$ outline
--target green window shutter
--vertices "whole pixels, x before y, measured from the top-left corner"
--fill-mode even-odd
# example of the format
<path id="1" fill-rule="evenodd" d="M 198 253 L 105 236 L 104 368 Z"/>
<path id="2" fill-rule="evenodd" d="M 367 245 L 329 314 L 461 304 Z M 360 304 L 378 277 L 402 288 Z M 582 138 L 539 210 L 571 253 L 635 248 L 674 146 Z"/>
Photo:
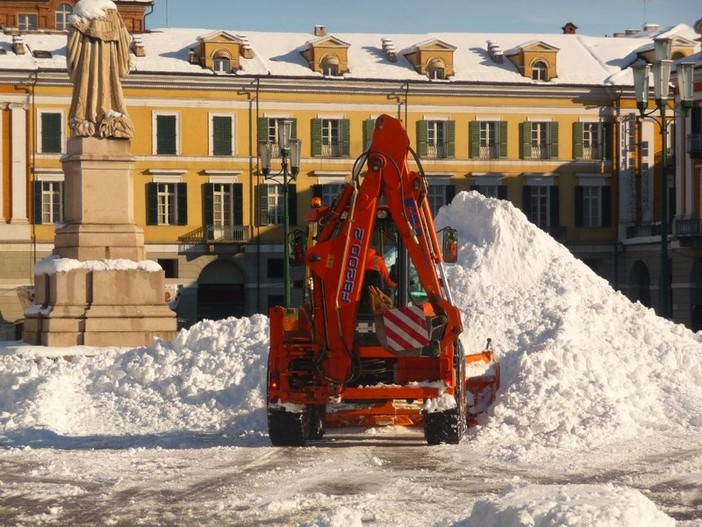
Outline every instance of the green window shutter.
<path id="1" fill-rule="evenodd" d="M 258 195 L 258 220 L 260 226 L 265 226 L 269 225 L 268 210 L 268 198 L 267 185 L 263 184 L 257 185 Z"/>
<path id="2" fill-rule="evenodd" d="M 456 192 L 456 186 L 452 184 L 450 184 L 446 186 L 446 204 L 450 204 L 453 200 L 455 196 Z"/>
<path id="3" fill-rule="evenodd" d="M 575 227 L 584 227 L 584 190 L 583 186 L 575 186 Z"/>
<path id="4" fill-rule="evenodd" d="M 524 185 L 522 189 L 522 196 L 523 198 L 522 209 L 524 213 L 530 221 L 532 221 L 531 200 L 532 186 L 528 185 Z"/>
<path id="5" fill-rule="evenodd" d="M 524 122 L 520 124 L 521 142 L 522 147 L 521 156 L 522 159 L 530 159 L 532 155 L 531 140 L 532 127 L 530 122 Z"/>
<path id="6" fill-rule="evenodd" d="M 339 121 L 341 144 L 341 155 L 344 157 L 350 157 L 350 120 L 346 119 L 343 119 Z"/>
<path id="7" fill-rule="evenodd" d="M 549 210 L 550 222 L 549 226 L 555 227 L 560 225 L 560 218 L 559 195 L 559 187 L 555 186 L 551 186 L 549 192 L 550 196 Z"/>
<path id="8" fill-rule="evenodd" d="M 214 116 L 212 119 L 212 127 L 213 155 L 231 156 L 233 152 L 232 145 L 232 118 L 227 116 Z"/>
<path id="9" fill-rule="evenodd" d="M 557 159 L 559 156 L 558 133 L 559 129 L 558 128 L 559 122 L 550 122 L 549 125 L 549 159 Z"/>
<path id="10" fill-rule="evenodd" d="M 214 183 L 206 183 L 202 185 L 203 191 L 203 201 L 204 225 L 214 225 Z"/>
<path id="11" fill-rule="evenodd" d="M 446 156 L 450 158 L 455 158 L 455 121 L 449 121 L 446 123 L 447 139 L 447 147 Z"/>
<path id="12" fill-rule="evenodd" d="M 177 142 L 176 133 L 176 116 L 172 115 L 158 115 L 156 124 L 157 126 L 157 154 L 164 155 L 173 155 L 177 153 L 176 146 Z"/>
<path id="13" fill-rule="evenodd" d="M 33 181 L 33 220 L 35 224 L 42 224 L 42 181 Z"/>
<path id="14" fill-rule="evenodd" d="M 297 119 L 289 119 L 292 121 L 291 130 L 291 137 L 292 139 L 296 139 L 298 138 L 297 131 Z"/>
<path id="15" fill-rule="evenodd" d="M 322 123 L 321 119 L 312 119 L 311 123 L 312 145 L 312 156 L 317 157 L 321 156 L 322 152 L 322 142 L 321 138 L 322 132 Z"/>
<path id="16" fill-rule="evenodd" d="M 258 141 L 267 141 L 269 138 L 268 134 L 269 132 L 269 119 L 264 117 L 260 117 L 257 121 L 257 133 Z"/>
<path id="17" fill-rule="evenodd" d="M 602 227 L 611 227 L 612 223 L 611 218 L 611 200 L 611 186 L 604 186 L 601 188 L 602 208 L 601 206 L 602 219 Z"/>
<path id="18" fill-rule="evenodd" d="M 187 225 L 188 221 L 187 206 L 187 183 L 176 183 L 177 213 L 177 217 L 176 221 L 178 225 Z"/>
<path id="19" fill-rule="evenodd" d="M 427 121 L 421 120 L 417 122 L 416 126 L 417 144 L 417 154 L 420 158 L 422 157 L 426 157 L 428 152 L 428 125 Z"/>
<path id="20" fill-rule="evenodd" d="M 297 195 L 296 184 L 288 184 L 288 220 L 290 225 L 297 225 Z"/>
<path id="21" fill-rule="evenodd" d="M 61 138 L 62 116 L 60 113 L 41 113 L 41 120 L 42 131 L 41 142 L 42 153 L 60 153 L 62 150 Z"/>
<path id="22" fill-rule="evenodd" d="M 602 135 L 602 143 L 603 153 L 602 157 L 606 160 L 612 160 L 612 147 L 613 123 L 608 121 L 609 122 L 603 122 L 601 127 Z"/>
<path id="23" fill-rule="evenodd" d="M 507 158 L 507 121 L 499 121 L 499 158 Z"/>
<path id="24" fill-rule="evenodd" d="M 147 225 L 158 225 L 158 202 L 157 198 L 158 184 L 156 183 L 146 183 L 147 203 L 147 216 L 146 221 Z"/>
<path id="25" fill-rule="evenodd" d="M 573 122 L 573 159 L 583 159 L 583 134 L 584 126 L 582 122 Z"/>
<path id="26" fill-rule="evenodd" d="M 234 183 L 232 186 L 233 210 L 232 212 L 233 214 L 232 220 L 234 225 L 244 225 L 243 214 L 243 183 Z"/>
<path id="27" fill-rule="evenodd" d="M 480 152 L 480 121 L 473 121 L 469 123 L 469 143 L 470 141 L 469 150 L 469 156 L 474 159 L 479 158 Z"/>
<path id="28" fill-rule="evenodd" d="M 368 119 L 364 121 L 364 134 L 363 138 L 364 144 L 364 151 L 369 149 L 373 136 L 375 128 L 375 119 Z"/>

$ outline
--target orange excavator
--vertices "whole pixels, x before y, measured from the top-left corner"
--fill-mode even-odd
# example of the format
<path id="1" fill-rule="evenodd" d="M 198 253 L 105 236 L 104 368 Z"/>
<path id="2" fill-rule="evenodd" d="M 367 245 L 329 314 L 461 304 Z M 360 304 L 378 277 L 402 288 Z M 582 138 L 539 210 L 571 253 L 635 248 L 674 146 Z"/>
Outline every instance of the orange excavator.
<path id="1" fill-rule="evenodd" d="M 270 347 L 267 378 L 267 410 L 269 438 L 274 446 L 298 446 L 322 438 L 328 426 L 423 425 L 427 444 L 459 443 L 467 429 L 490 404 L 499 386 L 499 368 L 489 344 L 484 351 L 466 356 L 459 339 L 463 329 L 460 311 L 454 304 L 444 269 L 444 262 L 456 262 L 458 241 L 456 229 L 443 228 L 441 244 L 435 229 L 429 203 L 427 182 L 401 121 L 384 114 L 377 119 L 370 147 L 355 163 L 352 177 L 330 206 L 323 206 L 316 197 L 307 215 L 308 233 L 295 239 L 306 247 L 297 247 L 290 254 L 303 254 L 306 269 L 303 305 L 294 308 L 272 307 L 270 311 Z M 407 160 L 411 152 L 420 172 L 409 171 Z"/>

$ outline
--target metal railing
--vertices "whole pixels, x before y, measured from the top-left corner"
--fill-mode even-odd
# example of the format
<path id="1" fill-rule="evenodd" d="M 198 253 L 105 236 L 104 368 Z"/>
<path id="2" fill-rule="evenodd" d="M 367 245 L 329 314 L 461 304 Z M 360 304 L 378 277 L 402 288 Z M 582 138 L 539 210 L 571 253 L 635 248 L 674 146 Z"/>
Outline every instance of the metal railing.
<path id="1" fill-rule="evenodd" d="M 676 236 L 702 236 L 702 219 L 692 218 L 694 219 L 676 219 L 674 222 L 674 232 Z"/>
<path id="2" fill-rule="evenodd" d="M 638 225 L 628 226 L 626 228 L 626 238 L 628 239 L 633 238 L 661 236 L 661 225 L 660 221 L 655 223 L 651 223 Z M 668 234 L 670 234 L 670 224 L 668 230 Z"/>
<path id="3" fill-rule="evenodd" d="M 182 245 L 191 246 L 216 243 L 223 244 L 242 243 L 246 243 L 250 241 L 251 235 L 250 227 L 245 225 L 204 225 L 178 238 L 178 242 Z"/>

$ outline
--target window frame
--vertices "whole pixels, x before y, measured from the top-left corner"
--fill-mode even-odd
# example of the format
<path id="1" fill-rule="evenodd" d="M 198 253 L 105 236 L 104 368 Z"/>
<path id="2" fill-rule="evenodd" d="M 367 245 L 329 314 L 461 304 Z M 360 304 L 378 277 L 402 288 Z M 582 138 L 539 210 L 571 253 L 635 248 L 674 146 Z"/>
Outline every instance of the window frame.
<path id="1" fill-rule="evenodd" d="M 65 31 L 69 29 L 69 18 L 73 11 L 73 6 L 70 4 L 65 2 L 58 5 L 55 12 L 55 28 L 61 31 Z"/>
<path id="2" fill-rule="evenodd" d="M 549 68 L 548 62 L 543 59 L 539 58 L 534 60 L 533 60 L 530 66 L 531 72 L 531 79 L 535 81 L 539 81 L 546 82 L 549 80 L 548 68 Z"/>
<path id="3" fill-rule="evenodd" d="M 27 31 L 34 30 L 38 29 L 38 24 L 39 18 L 36 13 L 17 13 L 17 26 L 20 31 Z"/>

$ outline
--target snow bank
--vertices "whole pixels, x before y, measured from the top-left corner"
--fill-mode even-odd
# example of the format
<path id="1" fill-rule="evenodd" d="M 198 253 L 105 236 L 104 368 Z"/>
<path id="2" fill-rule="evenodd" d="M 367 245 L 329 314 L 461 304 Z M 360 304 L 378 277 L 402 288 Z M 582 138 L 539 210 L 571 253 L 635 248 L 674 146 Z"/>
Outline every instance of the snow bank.
<path id="1" fill-rule="evenodd" d="M 119 436 L 173 433 L 178 431 L 201 432 L 218 432 L 239 435 L 264 435 L 266 430 L 265 413 L 259 412 L 263 405 L 263 383 L 265 375 L 268 333 L 268 318 L 258 314 L 250 318 L 202 322 L 188 331 L 181 331 L 171 343 L 156 341 L 152 347 L 129 350 L 108 350 L 96 356 L 77 355 L 67 358 L 0 355 L 0 437 L 24 438 L 33 431 L 46 430 L 64 436 Z"/>
<path id="2" fill-rule="evenodd" d="M 455 527 L 557 527 L 570 525 L 581 527 L 639 527 L 643 526 L 674 527 L 676 521 L 656 508 L 655 504 L 637 490 L 626 488 L 617 488 L 610 484 L 605 485 L 529 486 L 513 489 L 497 500 L 479 500 L 474 506 L 472 513 L 466 520 L 457 523 Z"/>
<path id="3" fill-rule="evenodd" d="M 581 448 L 616 439 L 628 439 L 647 432 L 684 430 L 702 427 L 702 349 L 701 336 L 661 318 L 640 304 L 633 304 L 529 220 L 508 202 L 463 192 L 439 212 L 437 224 L 457 227 L 461 241 L 458 264 L 447 269 L 456 301 L 465 316 L 464 348 L 479 351 L 486 337 L 492 337 L 494 348 L 501 354 L 502 390 L 488 424 L 480 433 L 484 439 L 509 448 L 509 455 L 524 455 L 528 450 L 554 446 Z"/>
<path id="4" fill-rule="evenodd" d="M 489 451 L 504 458 L 523 458 L 556 448 L 587 449 L 648 434 L 702 429 L 702 337 L 656 316 L 650 309 L 630 302 L 531 222 L 508 202 L 485 198 L 475 193 L 458 193 L 452 204 L 441 209 L 436 223 L 458 228 L 461 242 L 459 262 L 446 267 L 457 303 L 464 315 L 466 332 L 462 337 L 465 349 L 479 351 L 489 336 L 501 358 L 503 384 L 496 404 L 469 447 L 493 444 Z M 264 437 L 267 431 L 264 407 L 268 319 L 258 314 L 250 318 L 205 321 L 179 333 L 172 343 L 156 342 L 152 347 L 123 351 L 107 350 L 94 357 L 77 354 L 71 359 L 0 355 L 0 437 L 17 437 L 42 428 L 64 436 L 144 434 L 161 434 L 184 430 L 226 433 L 230 435 Z"/>

